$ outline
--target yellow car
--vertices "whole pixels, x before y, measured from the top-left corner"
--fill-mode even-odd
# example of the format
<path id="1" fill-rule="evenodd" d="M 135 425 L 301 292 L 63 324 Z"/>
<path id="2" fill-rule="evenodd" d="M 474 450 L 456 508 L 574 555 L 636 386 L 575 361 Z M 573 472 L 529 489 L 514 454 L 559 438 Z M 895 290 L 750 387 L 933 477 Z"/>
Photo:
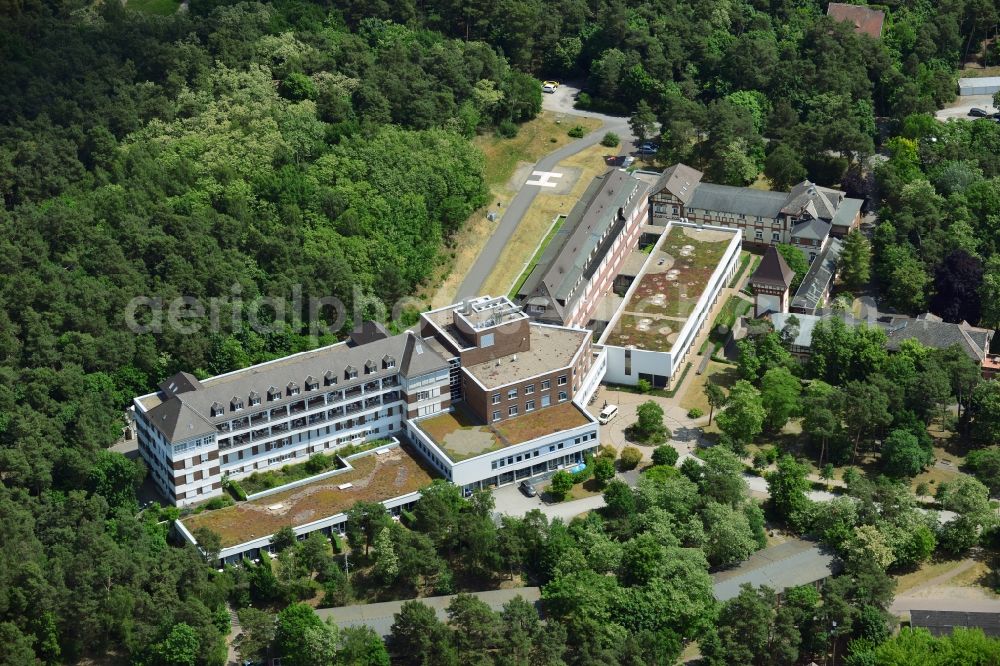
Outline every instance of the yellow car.
<path id="1" fill-rule="evenodd" d="M 558 87 L 559 83 L 555 81 L 547 80 L 542 83 L 542 91 L 548 93 L 554 93 Z"/>

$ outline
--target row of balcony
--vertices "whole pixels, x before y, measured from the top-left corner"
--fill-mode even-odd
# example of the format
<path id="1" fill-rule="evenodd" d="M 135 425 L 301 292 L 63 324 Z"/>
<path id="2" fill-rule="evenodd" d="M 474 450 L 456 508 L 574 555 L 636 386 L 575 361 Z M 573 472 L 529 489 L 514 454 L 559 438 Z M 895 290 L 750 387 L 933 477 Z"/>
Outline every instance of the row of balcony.
<path id="1" fill-rule="evenodd" d="M 398 386 L 400 382 L 397 376 L 393 376 L 345 389 L 332 391 L 306 399 L 299 400 L 289 405 L 284 405 L 221 423 L 216 426 L 219 431 L 223 433 L 234 432 L 273 421 L 277 419 L 284 419 L 326 405 L 330 405 L 357 398 L 372 392 L 379 391 Z"/>
<path id="2" fill-rule="evenodd" d="M 219 449 L 224 450 L 272 437 L 277 434 L 311 428 L 336 419 L 397 402 L 401 399 L 401 394 L 398 390 L 381 395 L 372 397 L 346 405 L 339 406 L 333 409 L 304 416 L 272 425 L 268 427 L 257 429 L 219 440 Z M 336 423 L 337 430 L 354 427 L 358 422 L 363 424 L 364 420 L 349 419 L 345 421 Z"/>

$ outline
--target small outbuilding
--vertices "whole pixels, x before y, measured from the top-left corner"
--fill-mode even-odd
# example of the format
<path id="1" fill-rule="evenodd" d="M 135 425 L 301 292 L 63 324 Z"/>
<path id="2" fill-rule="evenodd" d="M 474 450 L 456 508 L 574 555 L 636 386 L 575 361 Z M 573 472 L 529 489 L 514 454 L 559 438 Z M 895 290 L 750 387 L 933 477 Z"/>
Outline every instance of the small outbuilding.
<path id="1" fill-rule="evenodd" d="M 754 317 L 758 318 L 767 313 L 781 313 L 788 312 L 789 306 L 789 294 L 794 274 L 782 255 L 778 252 L 775 246 L 769 246 L 757 268 L 749 280 L 749 286 L 754 295 Z"/>
<path id="2" fill-rule="evenodd" d="M 992 95 L 1000 90 L 1000 77 L 968 77 L 959 79 L 959 96 L 985 95 Z"/>

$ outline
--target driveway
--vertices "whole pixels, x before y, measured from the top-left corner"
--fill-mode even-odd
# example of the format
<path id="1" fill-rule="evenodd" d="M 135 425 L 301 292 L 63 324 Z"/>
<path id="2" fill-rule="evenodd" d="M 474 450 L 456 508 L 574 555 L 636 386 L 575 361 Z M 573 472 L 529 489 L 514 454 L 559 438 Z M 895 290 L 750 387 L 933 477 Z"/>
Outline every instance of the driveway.
<path id="1" fill-rule="evenodd" d="M 628 441 L 625 435 L 625 429 L 637 421 L 637 409 L 640 404 L 651 400 L 663 407 L 665 424 L 671 432 L 671 438 L 668 443 L 682 455 L 693 452 L 699 445 L 707 446 L 711 443 L 703 438 L 701 428 L 688 418 L 685 410 L 677 405 L 676 399 L 627 392 L 601 385 L 598 390 L 592 403 L 585 409 L 596 417 L 605 403 L 618 405 L 620 414 L 610 423 L 601 427 L 601 443 L 613 445 L 619 452 L 626 445 L 637 446 L 643 453 L 646 460 L 650 459 L 654 447 L 637 444 Z"/>
<path id="2" fill-rule="evenodd" d="M 497 228 L 478 256 L 458 289 L 456 301 L 479 296 L 483 285 L 497 263 L 502 252 L 510 240 L 538 192 L 544 188 L 536 185 L 524 184 L 516 194 L 501 217 Z M 618 152 L 626 152 L 632 149 L 634 139 L 628 124 L 628 118 L 611 116 L 572 109 L 572 96 L 576 89 L 561 85 L 555 94 L 543 94 L 543 108 L 566 114 L 598 118 L 605 122 L 602 127 L 580 139 L 550 153 L 541 159 L 532 167 L 531 171 L 552 172 L 558 163 L 585 149 L 598 144 L 607 131 L 616 132 L 622 140 Z M 567 95 L 569 101 L 568 110 L 566 102 Z"/>
<path id="3" fill-rule="evenodd" d="M 968 120 L 974 120 L 977 118 L 968 116 L 968 110 L 974 107 L 980 108 L 990 113 L 994 113 L 999 110 L 993 106 L 993 95 L 971 95 L 958 97 L 954 103 L 936 112 L 935 117 L 939 120 L 945 121 L 952 118 Z"/>
<path id="4" fill-rule="evenodd" d="M 509 485 L 493 490 L 497 514 L 521 517 L 533 509 L 539 509 L 550 521 L 555 518 L 559 518 L 566 522 L 583 513 L 603 507 L 605 503 L 603 496 L 599 495 L 555 504 L 545 504 L 539 497 L 529 498 L 519 491 L 516 485 Z"/>

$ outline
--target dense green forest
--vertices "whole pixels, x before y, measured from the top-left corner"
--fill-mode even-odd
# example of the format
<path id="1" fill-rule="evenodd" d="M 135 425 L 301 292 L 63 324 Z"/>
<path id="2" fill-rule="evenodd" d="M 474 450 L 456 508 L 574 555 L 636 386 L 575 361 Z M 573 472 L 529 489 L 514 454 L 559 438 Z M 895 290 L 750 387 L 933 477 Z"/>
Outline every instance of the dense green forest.
<path id="1" fill-rule="evenodd" d="M 142 467 L 104 449 L 120 437 L 127 401 L 178 369 L 219 372 L 318 344 L 289 323 L 260 335 L 245 327 L 187 336 L 166 328 L 160 333 L 134 334 L 124 324 L 125 305 L 134 297 L 239 297 L 248 302 L 263 294 L 289 296 L 294 284 L 306 295 L 335 296 L 350 304 L 356 291 L 390 302 L 413 291 L 433 270 L 446 240 L 485 199 L 482 155 L 467 141 L 476 131 L 532 118 L 540 109 L 540 91 L 534 78 L 510 66 L 495 47 L 372 19 L 350 28 L 335 14 L 313 4 L 198 6 L 171 18 L 152 18 L 111 3 L 95 6 L 55 4 L 6 5 L 1 23 L 0 70 L 6 83 L 0 94 L 0 376 L 0 504 L 3 508 L 0 619 L 5 663 L 54 662 L 112 650 L 138 663 L 169 663 L 159 653 L 178 622 L 194 629 L 199 663 L 220 663 L 227 624 L 224 583 L 193 550 L 167 547 L 166 526 L 138 517 L 134 492 Z"/>
<path id="2" fill-rule="evenodd" d="M 125 326 L 126 305 L 135 297 L 258 298 L 265 295 L 335 296 L 351 305 L 357 293 L 389 301 L 411 294 L 432 275 L 451 236 L 486 199 L 482 156 L 469 141 L 478 132 L 512 132 L 541 109 L 537 76 L 587 79 L 582 105 L 662 122 L 661 161 L 690 161 L 719 182 L 750 183 L 762 169 L 779 186 L 807 176 L 883 201 L 886 223 L 874 238 L 875 270 L 893 304 L 906 309 L 975 305 L 955 293 L 983 294 L 977 310 L 952 315 L 997 324 L 1000 283 L 996 254 L 1000 130 L 994 123 L 936 125 L 925 114 L 953 96 L 955 65 L 997 22 L 997 7 L 984 0 L 891 2 L 884 39 L 873 41 L 827 19 L 817 1 L 506 0 L 499 2 L 191 2 L 187 11 L 156 18 L 111 2 L 0 1 L 0 427 L 0 664 L 59 663 L 105 653 L 138 664 L 220 664 L 225 657 L 226 601 L 242 607 L 253 596 L 252 571 L 215 573 L 195 550 L 167 543 L 170 512 L 138 511 L 134 491 L 144 474 L 143 466 L 106 450 L 120 435 L 127 400 L 179 369 L 218 373 L 319 344 L 294 319 L 264 335 L 244 326 L 189 336 L 169 329 L 137 335 Z M 481 508 L 447 500 L 468 541 L 454 544 L 436 526 L 392 531 L 394 552 L 422 553 L 409 575 L 421 585 L 461 566 L 494 576 L 516 572 L 543 583 L 557 623 L 540 628 L 523 608 L 509 609 L 499 621 L 467 603 L 527 651 L 523 663 L 645 663 L 677 655 L 682 639 L 699 635 L 721 664 L 734 633 L 708 626 L 718 610 L 707 594 L 707 564 L 734 561 L 759 546 L 759 509 L 743 497 L 697 497 L 700 480 L 663 474 L 634 491 L 612 486 L 610 515 L 579 524 L 485 526 Z M 294 602 L 301 571 L 327 584 L 331 600 L 345 599 L 337 567 L 318 557 L 267 592 L 269 604 Z M 856 617 L 884 619 L 885 595 L 835 589 Z M 851 380 L 882 386 L 904 370 L 879 365 L 877 377 L 829 378 L 857 407 L 867 396 Z M 475 652 L 462 634 L 432 626 L 447 660 Z M 890 160 L 874 170 L 865 167 L 881 138 L 875 116 L 888 118 Z M 901 432 L 933 406 L 892 395 L 911 415 L 892 419 Z M 555 654 L 542 649 L 567 628 L 584 644 Z M 369 635 L 340 636 L 342 654 L 360 654 L 372 647 Z M 947 358 L 916 357 L 914 373 L 949 373 Z M 980 414 L 997 414 L 995 390 L 978 389 Z M 942 392 L 963 390 L 959 367 Z M 800 635 L 795 657 L 817 653 Z M 789 510 L 808 532 L 818 520 Z M 653 611 L 668 601 L 677 608 L 669 618 Z M 750 379 L 762 382 L 772 366 L 765 362 Z M 966 548 L 973 522 L 954 540 Z M 419 653 L 398 638 L 395 652 Z M 838 456 L 851 440 L 838 430 Z M 869 441 L 868 429 L 854 439 L 854 448 Z M 713 524 L 728 530 L 709 541 Z M 287 631 L 278 644 L 296 644 Z"/>

